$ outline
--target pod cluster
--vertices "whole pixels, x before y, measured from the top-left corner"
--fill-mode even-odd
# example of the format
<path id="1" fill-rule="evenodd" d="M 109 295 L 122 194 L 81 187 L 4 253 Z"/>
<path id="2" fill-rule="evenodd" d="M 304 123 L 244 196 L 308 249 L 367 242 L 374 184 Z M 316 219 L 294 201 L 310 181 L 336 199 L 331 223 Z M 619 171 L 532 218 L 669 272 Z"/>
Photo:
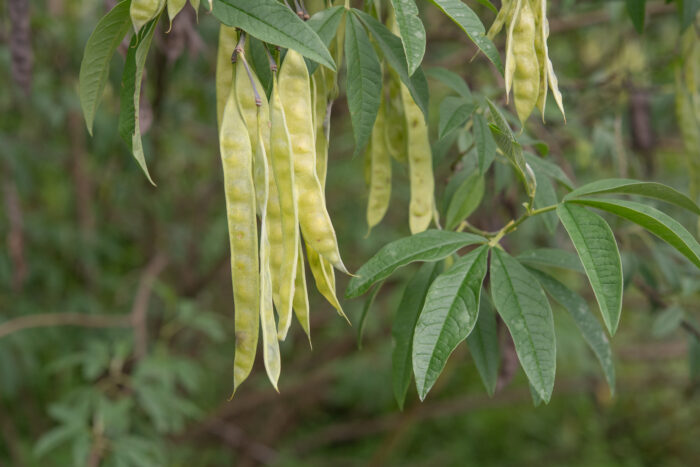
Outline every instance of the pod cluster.
<path id="1" fill-rule="evenodd" d="M 512 88 L 515 107 L 519 120 L 523 122 L 530 116 L 536 105 L 540 110 L 543 118 L 548 89 L 552 92 L 556 103 L 564 116 L 562 97 L 558 87 L 558 81 L 548 54 L 547 40 L 549 35 L 549 26 L 546 14 L 547 10 L 547 0 L 503 0 L 501 8 L 486 36 L 492 39 L 505 27 L 507 32 L 506 45 L 505 84 L 507 99 Z"/>
<path id="2" fill-rule="evenodd" d="M 324 191 L 328 158 L 329 115 L 335 86 L 335 73 L 319 66 L 311 76 L 302 56 L 293 50 L 287 51 L 277 73 L 279 57 L 275 58 L 267 50 L 273 82 L 269 98 L 246 57 L 245 37 L 241 37 L 235 29 L 221 25 L 216 76 L 217 111 L 230 243 L 235 319 L 234 392 L 250 373 L 254 362 L 260 329 L 262 333 L 263 359 L 268 377 L 276 389 L 280 372 L 281 362 L 278 341 L 286 339 L 294 314 L 310 340 L 309 305 L 305 272 L 304 251 L 318 291 L 345 317 L 335 292 L 335 269 L 347 273 L 340 257 L 336 235 L 326 207 Z"/>
<path id="3" fill-rule="evenodd" d="M 427 124 L 422 111 L 394 70 L 389 69 L 384 72 L 383 87 L 381 102 L 365 158 L 365 179 L 369 192 L 367 208 L 367 221 L 369 231 L 382 220 L 388 209 L 391 195 L 392 175 L 392 158 L 408 167 L 410 188 L 409 225 L 412 234 L 423 232 L 428 228 L 432 219 L 438 224 L 438 218 L 434 195 L 434 181 L 432 155 Z M 396 34 L 400 34 L 391 10 L 386 26 Z"/>

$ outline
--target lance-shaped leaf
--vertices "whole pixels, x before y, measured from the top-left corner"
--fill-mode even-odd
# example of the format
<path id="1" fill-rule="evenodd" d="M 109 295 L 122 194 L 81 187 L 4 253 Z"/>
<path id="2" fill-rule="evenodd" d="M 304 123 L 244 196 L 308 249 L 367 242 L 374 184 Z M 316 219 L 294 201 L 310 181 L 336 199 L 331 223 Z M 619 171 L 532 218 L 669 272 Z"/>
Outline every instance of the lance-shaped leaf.
<path id="1" fill-rule="evenodd" d="M 488 394 L 493 397 L 497 385 L 500 362 L 500 350 L 496 317 L 488 297 L 482 297 L 479 313 L 476 325 L 467 338 L 467 344 L 480 376 Z"/>
<path id="2" fill-rule="evenodd" d="M 656 199 L 679 206 L 696 214 L 700 215 L 700 207 L 689 197 L 670 187 L 657 182 L 646 182 L 628 179 L 606 179 L 593 182 L 582 186 L 574 190 L 565 196 L 564 200 L 570 200 L 586 196 L 602 194 L 622 194 L 637 195 Z"/>
<path id="3" fill-rule="evenodd" d="M 619 251 L 613 233 L 606 221 L 596 214 L 582 207 L 568 203 L 563 203 L 557 209 L 557 213 L 568 234 L 578 254 L 599 305 L 604 322 L 611 335 L 615 333 L 620 319 L 623 289 L 623 278 L 621 261 Z"/>
<path id="4" fill-rule="evenodd" d="M 632 21 L 637 32 L 641 34 L 643 32 L 645 19 L 645 12 L 646 0 L 625 0 L 627 13 Z M 693 1 L 691 0 L 685 0 L 688 1 Z"/>
<path id="5" fill-rule="evenodd" d="M 563 170 L 557 165 L 551 162 L 550 161 L 526 152 L 524 155 L 525 160 L 533 169 L 536 173 L 540 172 L 558 182 L 570 190 L 573 189 L 573 182 Z"/>
<path id="6" fill-rule="evenodd" d="M 485 189 L 485 184 L 484 177 L 478 173 L 473 173 L 459 186 L 452 196 L 446 214 L 446 228 L 452 230 L 461 222 L 474 212 L 481 202 Z"/>
<path id="7" fill-rule="evenodd" d="M 551 307 L 543 291 L 533 276 L 515 259 L 500 249 L 492 249 L 490 276 L 492 298 L 497 311 L 508 328 L 513 340 L 519 360 L 530 382 L 544 402 L 549 402 L 553 390 L 556 367 L 556 345 Z"/>
<path id="8" fill-rule="evenodd" d="M 448 358 L 457 346 L 461 342 L 470 334 L 477 321 L 482 284 L 487 268 L 488 246 L 483 245 L 457 260 L 448 270 L 437 277 L 430 287 L 422 310 L 415 329 L 413 344 L 413 367 L 419 398 L 423 400 L 444 368 Z"/>
<path id="9" fill-rule="evenodd" d="M 134 35 L 127 53 L 122 79 L 122 85 L 120 99 L 121 106 L 118 126 L 120 134 L 150 182 L 155 185 L 150 175 L 146 164 L 141 135 L 139 114 L 140 108 L 141 85 L 147 56 L 160 15 L 159 15 L 141 28 L 138 34 Z"/>
<path id="10" fill-rule="evenodd" d="M 468 119 L 472 114 L 476 107 L 474 103 L 461 97 L 447 96 L 441 103 L 439 110 L 439 115 L 438 138 L 444 138 L 450 132 L 458 128 L 463 127 Z"/>
<path id="11" fill-rule="evenodd" d="M 423 264 L 418 271 L 408 282 L 395 316 L 392 328 L 393 345 L 392 358 L 392 375 L 394 394 L 399 407 L 403 410 L 406 394 L 410 383 L 412 372 L 412 349 L 415 327 L 424 303 L 430 285 L 440 272 L 442 264 L 438 262 Z"/>
<path id="12" fill-rule="evenodd" d="M 643 227 L 669 244 L 700 268 L 700 245 L 690 232 L 677 221 L 666 214 L 645 204 L 629 201 L 607 199 L 603 200 L 593 199 L 578 199 L 570 201 L 573 203 L 582 204 L 610 212 L 635 223 Z"/>
<path id="13" fill-rule="evenodd" d="M 346 11 L 344 7 L 340 6 L 334 7 L 322 10 L 316 13 L 305 23 L 310 26 L 318 35 L 327 48 L 335 36 L 339 25 Z M 309 74 L 312 75 L 318 66 L 318 62 L 307 59 L 307 66 L 309 70 Z"/>
<path id="14" fill-rule="evenodd" d="M 485 118 L 482 114 L 474 114 L 472 118 L 473 122 L 473 132 L 478 161 L 479 171 L 482 175 L 488 170 L 495 158 L 496 150 L 496 143 L 491 132 L 488 124 Z"/>
<path id="15" fill-rule="evenodd" d="M 538 248 L 540 249 L 529 250 L 522 253 L 516 257 L 520 262 L 532 267 L 551 267 L 565 269 L 583 273 L 585 272 L 577 255 L 574 253 L 564 250 L 552 248 Z"/>
<path id="16" fill-rule="evenodd" d="M 578 294 L 570 289 L 550 275 L 534 269 L 529 270 L 537 279 L 551 297 L 569 312 L 585 340 L 600 363 L 605 377 L 612 393 L 615 393 L 615 371 L 610 344 L 602 326 L 592 314 L 586 301 Z"/>
<path id="17" fill-rule="evenodd" d="M 436 261 L 444 258 L 465 246 L 480 243 L 486 243 L 486 239 L 480 236 L 472 234 L 431 229 L 424 232 L 397 240 L 386 245 L 373 257 L 357 270 L 356 275 L 350 280 L 345 294 L 346 298 L 354 298 L 364 293 L 376 282 L 384 279 L 393 273 L 398 268 L 415 261 Z"/>
<path id="18" fill-rule="evenodd" d="M 480 19 L 473 10 L 460 0 L 430 0 L 439 8 L 463 30 L 472 41 L 486 56 L 497 68 L 503 74 L 503 66 L 497 49 L 491 40 L 486 37 L 485 33 L 485 29 Z"/>
<path id="19" fill-rule="evenodd" d="M 88 131 L 92 136 L 94 118 L 102 96 L 108 77 L 110 63 L 116 49 L 130 28 L 131 24 L 129 9 L 130 1 L 123 1 L 118 4 L 98 22 L 86 45 L 81 64 L 79 78 L 79 97 Z"/>
<path id="20" fill-rule="evenodd" d="M 550 178 L 543 173 L 534 170 L 537 188 L 534 199 L 534 207 L 538 209 L 555 205 L 558 203 L 556 191 Z M 536 216 L 542 220 L 545 226 L 550 233 L 554 233 L 558 224 L 556 213 L 549 211 Z"/>
<path id="21" fill-rule="evenodd" d="M 425 118 L 427 121 L 429 98 L 428 87 L 424 74 L 419 67 L 413 74 L 410 74 L 406 66 L 406 60 L 404 50 L 402 46 L 401 39 L 395 35 L 383 24 L 370 15 L 360 10 L 354 9 L 351 11 L 359 17 L 368 29 L 383 54 L 386 61 L 396 72 L 400 79 L 408 89 L 417 105 L 421 108 Z"/>
<path id="22" fill-rule="evenodd" d="M 346 15 L 345 49 L 347 72 L 347 98 L 355 142 L 355 154 L 362 152 L 367 144 L 375 122 L 379 108 L 382 88 L 382 78 L 379 60 L 366 32 L 356 15 Z"/>
<path id="23" fill-rule="evenodd" d="M 361 312 L 360 317 L 358 321 L 357 332 L 357 341 L 358 349 L 362 349 L 362 344 L 365 326 L 368 315 L 370 310 L 379 291 L 381 289 L 382 283 L 378 283 L 373 289 L 369 295 L 366 299 Z"/>
<path id="24" fill-rule="evenodd" d="M 400 34 L 405 54 L 405 59 L 409 76 L 413 74 L 418 68 L 422 62 L 425 51 L 426 41 L 426 34 L 423 24 L 418 15 L 419 12 L 414 0 L 391 0 Z"/>
<path id="25" fill-rule="evenodd" d="M 283 4 L 275 0 L 213 0 L 213 15 L 226 25 L 239 28 L 243 30 L 262 41 L 282 47 L 294 49 L 302 55 L 323 65 L 335 71 L 336 67 L 330 53 L 317 33 L 293 12 Z"/>

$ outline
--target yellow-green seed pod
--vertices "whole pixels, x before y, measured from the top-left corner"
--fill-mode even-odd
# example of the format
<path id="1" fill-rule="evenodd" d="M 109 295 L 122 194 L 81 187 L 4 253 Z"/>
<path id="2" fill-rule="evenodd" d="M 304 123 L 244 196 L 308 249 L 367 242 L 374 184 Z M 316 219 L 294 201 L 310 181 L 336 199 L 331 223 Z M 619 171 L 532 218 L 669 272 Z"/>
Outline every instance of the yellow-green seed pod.
<path id="1" fill-rule="evenodd" d="M 253 152 L 237 100 L 234 85 L 229 93 L 224 110 L 219 137 L 223 170 L 231 255 L 232 275 L 235 315 L 234 393 L 241 383 L 247 378 L 254 363 L 259 331 L 259 305 L 260 301 L 258 244 L 255 200 L 253 178 Z"/>
<path id="2" fill-rule="evenodd" d="M 310 325 L 310 308 L 309 304 L 305 270 L 304 266 L 303 255 L 301 240 L 297 244 L 297 263 L 295 279 L 295 283 L 293 301 L 293 307 L 294 313 L 300 323 L 308 338 L 311 346 Z"/>
<path id="3" fill-rule="evenodd" d="M 409 209 L 409 226 L 412 234 L 419 233 L 427 229 L 433 216 L 434 194 L 434 182 L 432 162 L 432 156 L 427 126 L 422 112 L 411 96 L 409 91 L 402 83 L 401 92 L 406 121 L 407 133 L 407 152 L 411 193 Z"/>
<path id="4" fill-rule="evenodd" d="M 347 272 L 340 257 L 336 236 L 330 217 L 327 211 L 322 189 L 315 169 L 316 163 L 314 128 L 310 117 L 313 111 L 311 104 L 310 81 L 307 68 L 302 56 L 294 50 L 289 50 L 281 69 L 279 79 L 280 94 L 292 143 L 292 152 L 294 160 L 294 173 L 298 199 L 299 221 L 304 238 L 316 251 L 327 259 L 339 270 Z"/>
<path id="5" fill-rule="evenodd" d="M 690 176 L 690 190 L 692 199 L 697 199 L 700 192 L 700 120 L 696 117 L 693 106 L 692 95 L 688 93 L 683 81 L 683 75 L 681 70 L 677 67 L 675 72 L 676 110 L 676 114 L 688 159 L 688 165 Z"/>
<path id="6" fill-rule="evenodd" d="M 380 222 L 388 209 L 391 193 L 392 174 L 391 169 L 391 157 L 386 144 L 385 115 L 385 101 L 382 95 L 380 106 L 371 137 L 371 143 L 369 152 L 371 161 L 370 168 L 369 194 L 367 209 L 368 236 L 372 228 Z"/>
<path id="7" fill-rule="evenodd" d="M 172 28 L 172 23 L 177 14 L 182 10 L 187 2 L 187 0 L 167 0 L 167 9 L 169 20 L 170 25 L 169 26 L 168 33 Z"/>
<path id="8" fill-rule="evenodd" d="M 539 72 L 540 68 L 535 47 L 535 16 L 529 0 L 523 0 L 519 17 L 513 31 L 512 46 L 513 57 L 515 62 L 515 69 L 513 77 L 513 92 L 516 111 L 521 122 L 525 122 L 537 103 L 540 86 Z"/>
<path id="9" fill-rule="evenodd" d="M 237 42 L 237 34 L 235 29 L 222 24 L 220 27 L 217 54 L 216 75 L 215 79 L 216 83 L 217 124 L 220 129 L 224 110 L 232 84 L 233 79 L 233 75 L 232 71 L 234 68 L 231 62 L 231 57 Z"/>
<path id="10" fill-rule="evenodd" d="M 492 40 L 500 32 L 503 27 L 508 21 L 509 16 L 510 16 L 515 5 L 515 0 L 502 0 L 501 7 L 497 15 L 487 33 L 487 37 Z"/>
<path id="11" fill-rule="evenodd" d="M 157 16 L 162 11 L 165 6 L 165 0 L 132 0 L 130 7 L 130 16 L 136 33 L 138 33 L 145 24 Z"/>
<path id="12" fill-rule="evenodd" d="M 548 26 L 546 20 L 546 0 L 535 0 L 535 24 L 536 28 L 535 47 L 538 63 L 539 82 L 537 106 L 541 112 L 543 123 L 545 119 L 544 115 L 548 89 L 547 56 L 547 50 Z"/>

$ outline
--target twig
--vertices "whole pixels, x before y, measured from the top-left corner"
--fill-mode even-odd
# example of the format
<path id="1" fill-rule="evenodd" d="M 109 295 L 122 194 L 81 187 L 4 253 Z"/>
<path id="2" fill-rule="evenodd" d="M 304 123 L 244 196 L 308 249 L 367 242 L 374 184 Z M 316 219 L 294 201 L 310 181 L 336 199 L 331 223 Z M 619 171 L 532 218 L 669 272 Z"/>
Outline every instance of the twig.
<path id="1" fill-rule="evenodd" d="M 93 315 L 82 313 L 77 313 L 67 312 L 65 313 L 48 313 L 28 315 L 12 319 L 0 324 L 0 339 L 15 332 L 31 328 L 62 326 L 72 326 L 92 328 L 100 328 L 131 327 L 131 318 L 127 315 L 122 315 L 118 316 L 110 315 Z"/>
<path id="2" fill-rule="evenodd" d="M 142 274 L 130 316 L 130 322 L 134 329 L 134 348 L 135 358 L 139 359 L 146 355 L 147 348 L 147 326 L 146 317 L 150 300 L 151 293 L 156 277 L 160 274 L 167 264 L 167 259 L 161 252 L 151 260 Z"/>

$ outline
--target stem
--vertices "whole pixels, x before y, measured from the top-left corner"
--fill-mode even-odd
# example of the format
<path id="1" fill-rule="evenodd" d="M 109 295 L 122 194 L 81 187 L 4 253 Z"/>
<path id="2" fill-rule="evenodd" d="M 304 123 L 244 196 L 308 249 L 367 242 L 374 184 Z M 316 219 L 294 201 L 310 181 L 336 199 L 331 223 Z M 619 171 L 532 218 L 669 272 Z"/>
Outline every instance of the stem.
<path id="1" fill-rule="evenodd" d="M 249 79 L 254 93 L 256 106 L 261 108 L 262 104 L 262 100 L 258 91 L 250 68 L 245 58 L 244 52 L 241 50 L 239 53 L 240 58 Z"/>

